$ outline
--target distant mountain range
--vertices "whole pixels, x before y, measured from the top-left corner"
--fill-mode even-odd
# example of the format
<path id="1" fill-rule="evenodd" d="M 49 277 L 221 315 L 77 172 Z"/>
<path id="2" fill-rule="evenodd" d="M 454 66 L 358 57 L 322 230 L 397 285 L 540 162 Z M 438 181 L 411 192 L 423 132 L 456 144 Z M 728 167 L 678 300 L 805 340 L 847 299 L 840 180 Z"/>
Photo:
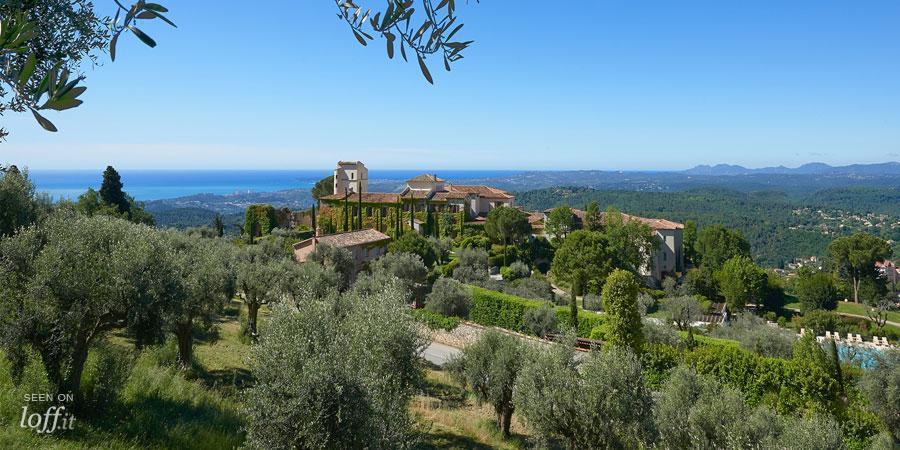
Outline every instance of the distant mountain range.
<path id="1" fill-rule="evenodd" d="M 842 166 L 833 166 L 818 162 L 804 164 L 795 168 L 791 168 L 783 166 L 758 168 L 752 169 L 737 165 L 721 164 L 712 166 L 708 165 L 699 165 L 681 172 L 688 175 L 713 176 L 754 175 L 760 174 L 811 175 L 860 175 L 864 176 L 881 175 L 900 175 L 900 162 L 891 162 L 871 164 L 857 164 Z"/>

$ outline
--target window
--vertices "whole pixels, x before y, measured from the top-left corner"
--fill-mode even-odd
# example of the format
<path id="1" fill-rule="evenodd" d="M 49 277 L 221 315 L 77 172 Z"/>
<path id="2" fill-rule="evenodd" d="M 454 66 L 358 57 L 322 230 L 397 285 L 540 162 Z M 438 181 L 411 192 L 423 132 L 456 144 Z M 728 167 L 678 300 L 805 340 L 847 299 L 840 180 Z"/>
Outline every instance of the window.
<path id="1" fill-rule="evenodd" d="M 350 172 L 350 180 L 353 180 L 354 178 L 354 173 L 352 172 Z"/>

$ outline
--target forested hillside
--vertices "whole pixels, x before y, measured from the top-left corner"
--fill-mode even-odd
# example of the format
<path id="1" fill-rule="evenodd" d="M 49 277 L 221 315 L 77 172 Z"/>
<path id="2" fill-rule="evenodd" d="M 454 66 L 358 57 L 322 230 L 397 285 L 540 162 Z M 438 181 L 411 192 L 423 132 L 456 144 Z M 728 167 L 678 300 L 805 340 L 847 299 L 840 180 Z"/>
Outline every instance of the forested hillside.
<path id="1" fill-rule="evenodd" d="M 695 220 L 700 227 L 718 223 L 730 228 L 740 229 L 751 243 L 752 253 L 759 263 L 773 267 L 797 257 L 815 255 L 824 256 L 826 246 L 835 236 L 862 229 L 881 235 L 888 239 L 897 239 L 898 194 L 897 189 L 833 189 L 817 192 L 804 199 L 796 200 L 783 193 L 774 191 L 742 192 L 714 187 L 700 188 L 677 192 L 646 192 L 611 190 L 599 190 L 581 187 L 549 188 L 517 193 L 517 203 L 529 210 L 541 210 L 564 204 L 580 208 L 590 201 L 597 201 L 603 209 L 611 206 L 632 214 L 680 221 Z M 866 221 L 865 214 L 870 212 L 884 214 L 891 212 L 888 217 Z M 817 212 L 821 209 L 829 210 L 828 214 Z"/>

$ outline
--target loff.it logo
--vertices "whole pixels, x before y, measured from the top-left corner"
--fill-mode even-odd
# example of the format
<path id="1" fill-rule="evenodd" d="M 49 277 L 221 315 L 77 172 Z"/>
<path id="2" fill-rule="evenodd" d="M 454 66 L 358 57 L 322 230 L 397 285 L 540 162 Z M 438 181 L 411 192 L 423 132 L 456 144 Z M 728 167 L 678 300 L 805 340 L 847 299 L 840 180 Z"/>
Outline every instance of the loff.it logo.
<path id="1" fill-rule="evenodd" d="M 66 410 L 66 406 L 62 405 L 54 405 L 50 406 L 43 412 L 33 412 L 29 413 L 29 404 L 22 407 L 22 415 L 20 425 L 21 428 L 30 428 L 40 434 L 51 434 L 59 430 L 72 430 L 76 418 Z M 39 393 L 41 394 L 26 394 L 24 399 L 26 403 L 47 403 L 55 401 L 60 404 L 69 403 L 74 399 L 72 393 L 60 393 L 54 396 L 53 394 Z"/>

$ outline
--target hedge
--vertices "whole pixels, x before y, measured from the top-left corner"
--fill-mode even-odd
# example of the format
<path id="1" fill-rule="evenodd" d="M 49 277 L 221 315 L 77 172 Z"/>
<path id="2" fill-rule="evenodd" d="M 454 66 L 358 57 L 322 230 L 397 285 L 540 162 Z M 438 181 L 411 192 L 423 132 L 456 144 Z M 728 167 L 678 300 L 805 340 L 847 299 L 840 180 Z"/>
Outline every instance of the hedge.
<path id="1" fill-rule="evenodd" d="M 470 286 L 472 293 L 472 304 L 469 315 L 471 321 L 482 325 L 498 327 L 518 332 L 527 332 L 524 322 L 524 318 L 526 310 L 539 308 L 548 302 L 538 300 L 528 299 L 478 287 Z M 603 316 L 589 311 L 579 310 L 579 320 L 577 333 L 579 337 L 589 338 L 592 329 L 602 323 Z M 568 329 L 570 325 L 570 311 L 568 307 L 558 307 L 553 308 L 558 320 L 558 327 L 562 330 Z"/>
<path id="2" fill-rule="evenodd" d="M 432 330 L 438 330 L 451 331 L 459 325 L 460 321 L 458 317 L 445 316 L 435 312 L 424 309 L 415 309 L 411 311 L 416 320 L 422 323 Z"/>

